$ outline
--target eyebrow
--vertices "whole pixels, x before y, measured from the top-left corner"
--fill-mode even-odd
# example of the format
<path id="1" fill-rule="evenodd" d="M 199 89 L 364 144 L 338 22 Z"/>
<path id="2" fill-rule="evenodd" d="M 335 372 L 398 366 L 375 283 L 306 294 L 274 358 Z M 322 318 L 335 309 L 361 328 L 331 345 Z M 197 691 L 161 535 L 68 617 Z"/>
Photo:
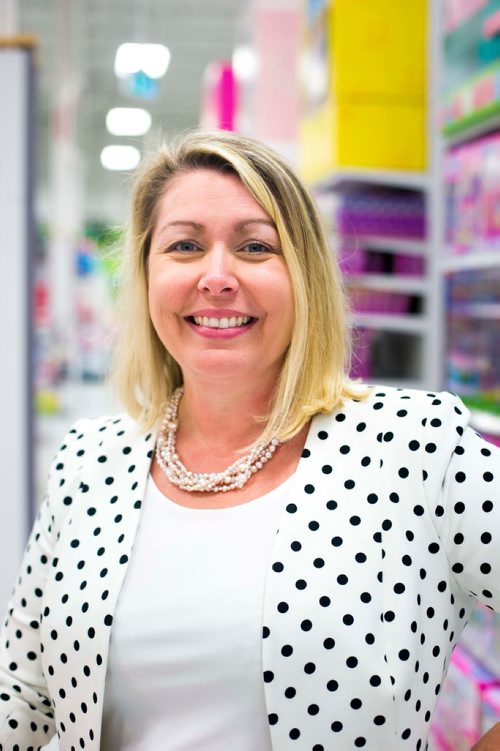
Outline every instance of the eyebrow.
<path id="1" fill-rule="evenodd" d="M 180 226 L 188 226 L 198 231 L 202 231 L 205 227 L 205 225 L 199 223 L 191 220 L 174 220 L 165 224 L 158 233 L 160 237 L 168 228 Z M 254 219 L 246 219 L 239 222 L 235 225 L 235 229 L 239 231 L 243 230 L 247 225 L 258 224 L 267 225 L 276 230 L 276 225 L 271 219 L 259 218 Z"/>

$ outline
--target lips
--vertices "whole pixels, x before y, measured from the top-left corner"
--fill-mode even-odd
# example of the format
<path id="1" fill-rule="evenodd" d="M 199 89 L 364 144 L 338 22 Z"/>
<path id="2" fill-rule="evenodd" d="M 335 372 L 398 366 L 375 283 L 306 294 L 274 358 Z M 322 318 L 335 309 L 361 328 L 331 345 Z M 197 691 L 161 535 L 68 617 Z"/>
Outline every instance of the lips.
<path id="1" fill-rule="evenodd" d="M 195 325 L 216 329 L 237 328 L 248 325 L 252 321 L 252 317 L 248 316 L 225 316 L 221 317 L 207 316 L 191 316 L 190 319 Z"/>

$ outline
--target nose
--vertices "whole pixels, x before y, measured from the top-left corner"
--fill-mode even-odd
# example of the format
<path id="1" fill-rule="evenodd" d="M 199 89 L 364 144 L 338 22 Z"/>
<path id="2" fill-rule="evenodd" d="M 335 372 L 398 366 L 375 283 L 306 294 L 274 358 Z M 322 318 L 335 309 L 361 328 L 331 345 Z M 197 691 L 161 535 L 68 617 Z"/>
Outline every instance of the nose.
<path id="1" fill-rule="evenodd" d="M 204 262 L 204 267 L 198 283 L 198 290 L 207 294 L 214 295 L 230 295 L 236 293 L 239 288 L 239 283 L 234 268 L 234 260 L 231 253 L 224 247 L 214 247 L 205 255 Z"/>

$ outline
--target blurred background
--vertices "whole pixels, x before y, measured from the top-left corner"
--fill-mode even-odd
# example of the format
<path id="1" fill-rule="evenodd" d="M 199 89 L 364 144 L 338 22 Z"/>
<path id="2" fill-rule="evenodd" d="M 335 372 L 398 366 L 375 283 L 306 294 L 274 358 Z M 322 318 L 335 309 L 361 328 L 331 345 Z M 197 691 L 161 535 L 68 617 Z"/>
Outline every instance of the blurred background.
<path id="1" fill-rule="evenodd" d="M 4 608 L 57 444 L 74 419 L 120 410 L 105 382 L 112 347 L 117 275 L 133 169 L 165 136 L 196 127 L 236 130 L 263 140 L 286 157 L 310 187 L 319 206 L 350 297 L 354 353 L 352 375 L 363 380 L 458 392 L 471 409 L 475 428 L 500 444 L 500 0 L 231 0 L 0 0 L 0 139 L 0 331 L 3 351 L 0 385 L 3 425 L 0 434 L 0 605 Z M 488 610 L 477 610 L 456 652 L 432 730 L 435 749 L 465 749 L 500 716 L 500 624 Z"/>

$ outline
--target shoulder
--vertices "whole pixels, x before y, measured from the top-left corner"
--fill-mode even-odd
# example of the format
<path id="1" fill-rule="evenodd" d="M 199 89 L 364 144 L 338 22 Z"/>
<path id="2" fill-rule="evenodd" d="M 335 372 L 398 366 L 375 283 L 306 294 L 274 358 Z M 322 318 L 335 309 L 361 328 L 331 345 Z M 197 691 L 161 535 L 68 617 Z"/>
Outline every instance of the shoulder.
<path id="1" fill-rule="evenodd" d="M 341 408 L 342 413 L 358 413 L 362 412 L 367 415 L 373 415 L 374 419 L 392 417 L 398 417 L 401 422 L 417 420 L 421 423 L 427 417 L 435 415 L 457 415 L 467 421 L 469 412 L 458 396 L 450 392 L 444 391 L 428 391 L 416 389 L 391 387 L 380 385 L 363 385 L 360 389 L 360 399 L 346 399 Z"/>
<path id="2" fill-rule="evenodd" d="M 359 396 L 344 399 L 340 406 L 330 414 L 317 415 L 314 420 L 313 430 L 320 438 L 337 434 L 341 427 L 343 433 L 349 432 L 361 439 L 367 440 L 371 437 L 381 442 L 391 442 L 393 446 L 399 438 L 406 440 L 415 439 L 421 442 L 426 440 L 425 436 L 430 432 L 439 441 L 451 445 L 459 439 L 469 421 L 469 411 L 456 395 L 445 391 L 430 391 L 374 385 L 360 385 L 358 389 Z"/>
<path id="3" fill-rule="evenodd" d="M 136 440 L 144 436 L 144 432 L 139 427 L 137 423 L 126 413 L 102 416 L 94 418 L 86 418 L 76 421 L 68 430 L 57 452 L 63 452 L 80 444 L 111 445 L 115 443 L 122 443 L 124 438 L 131 440 Z"/>
<path id="4" fill-rule="evenodd" d="M 154 431 L 145 433 L 128 414 L 120 414 L 79 420 L 69 428 L 56 452 L 49 472 L 48 485 L 48 494 L 55 494 L 74 477 L 103 463 L 119 465 L 122 461 L 134 458 L 145 460 L 150 457 L 156 435 Z"/>

